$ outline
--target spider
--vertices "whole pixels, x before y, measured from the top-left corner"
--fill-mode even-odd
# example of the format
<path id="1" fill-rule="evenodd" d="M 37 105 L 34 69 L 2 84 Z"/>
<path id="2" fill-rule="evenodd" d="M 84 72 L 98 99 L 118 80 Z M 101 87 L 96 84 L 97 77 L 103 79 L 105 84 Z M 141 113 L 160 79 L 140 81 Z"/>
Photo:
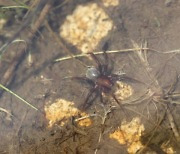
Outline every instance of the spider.
<path id="1" fill-rule="evenodd" d="M 138 81 L 135 79 L 133 79 L 129 77 L 124 74 L 120 74 L 120 75 L 111 73 L 113 69 L 109 64 L 109 60 L 108 56 L 106 52 L 103 53 L 104 61 L 106 62 L 102 63 L 93 53 L 88 53 L 94 61 L 96 63 L 96 67 L 94 66 L 88 67 L 87 71 L 86 72 L 86 76 L 84 77 L 74 77 L 72 78 L 80 81 L 84 81 L 84 82 L 89 84 L 91 87 L 89 91 L 83 104 L 83 109 L 87 109 L 90 105 L 91 107 L 93 100 L 94 102 L 97 97 L 100 97 L 100 100 L 104 105 L 105 103 L 103 99 L 103 94 L 108 95 L 110 95 L 116 102 L 116 103 L 120 105 L 120 103 L 119 101 L 114 94 L 112 90 L 113 86 L 115 85 L 116 81 L 127 80 L 134 81 Z"/>

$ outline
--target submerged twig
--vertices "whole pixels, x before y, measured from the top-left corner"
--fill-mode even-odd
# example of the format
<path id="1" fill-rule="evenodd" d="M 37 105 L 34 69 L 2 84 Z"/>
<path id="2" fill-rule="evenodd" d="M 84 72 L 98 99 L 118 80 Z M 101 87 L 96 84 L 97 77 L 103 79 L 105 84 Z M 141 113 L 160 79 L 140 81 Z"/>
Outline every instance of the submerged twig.
<path id="1" fill-rule="evenodd" d="M 170 111 L 169 107 L 167 107 L 167 116 L 171 127 L 175 137 L 177 140 L 178 141 L 180 141 L 180 137 L 177 127 L 176 127 L 174 119 Z"/>
<path id="2" fill-rule="evenodd" d="M 18 65 L 20 62 L 21 56 L 22 58 L 25 53 L 26 47 L 23 47 L 16 55 L 13 59 L 9 67 L 6 71 L 2 77 L 1 84 L 5 86 L 9 85 L 11 82 L 14 76 L 15 70 Z M 28 33 L 27 38 L 28 41 L 26 42 L 30 43 L 34 36 L 36 32 L 39 28 L 40 26 L 43 22 L 45 18 L 51 7 L 51 3 L 53 3 L 49 0 L 44 7 L 41 12 L 38 19 L 37 19 L 32 28 L 30 32 Z M 3 52 L 4 50 L 7 46 L 7 45 L 11 44 L 14 39 L 15 38 L 16 38 L 18 34 L 17 34 L 5 44 L 0 52 Z M 23 30 L 25 29 L 27 25 L 23 25 L 24 26 L 20 29 Z M 3 92 L 1 91 L 0 91 L 1 94 Z M 27 24 L 29 22 L 25 23 Z"/>
<path id="3" fill-rule="evenodd" d="M 98 140 L 98 144 L 101 142 L 102 136 L 104 132 L 104 128 L 103 127 L 107 118 L 108 114 L 111 113 L 113 107 L 114 109 L 114 106 L 111 106 L 111 107 L 107 109 L 103 106 L 105 105 L 102 105 L 104 110 L 104 112 L 103 116 L 99 115 L 99 118 L 100 116 L 102 121 L 101 122 L 101 127 L 102 125 L 101 129 Z M 96 148 L 94 154 L 97 154 L 98 148 Z"/>
<path id="4" fill-rule="evenodd" d="M 107 54 L 114 54 L 118 53 L 131 52 L 141 51 L 144 50 L 147 54 L 147 51 L 151 51 L 156 52 L 162 54 L 167 54 L 176 53 L 180 53 L 180 49 L 168 51 L 164 51 L 164 52 L 156 50 L 151 48 L 145 47 L 138 47 L 136 48 L 128 49 L 114 50 L 106 51 Z M 86 53 L 82 53 L 82 54 L 73 55 L 65 57 L 59 58 L 53 61 L 55 62 L 59 62 L 72 59 L 75 58 L 87 57 L 90 55 Z M 104 53 L 104 51 L 101 51 L 97 52 L 92 52 L 96 55 L 100 55 Z M 148 57 L 144 57 L 145 59 Z"/>
<path id="5" fill-rule="evenodd" d="M 73 59 L 71 58 L 75 58 L 88 57 L 90 55 L 87 53 L 81 53 L 83 54 L 73 55 L 69 56 L 56 59 L 54 62 L 58 62 Z M 135 48 L 133 49 L 126 49 L 118 50 L 106 51 L 107 54 L 119 53 L 128 52 L 138 51 L 139 50 L 143 48 L 141 48 Z M 104 51 L 101 51 L 97 52 L 93 52 L 94 55 L 99 55 L 104 53 Z M 147 50 L 150 48 L 144 48 L 143 49 L 143 50 L 147 49 Z"/>
<path id="6" fill-rule="evenodd" d="M 152 70 L 149 64 L 147 56 L 147 50 L 145 51 L 141 49 L 143 48 L 147 48 L 147 44 L 145 41 L 145 44 L 140 46 L 136 43 L 133 40 L 132 42 L 134 47 L 136 48 L 140 48 L 140 50 L 136 52 L 137 55 L 141 63 L 144 67 L 146 71 L 147 75 L 148 75 L 152 82 L 149 88 L 152 93 L 151 98 L 152 96 L 152 101 L 155 103 L 159 103 L 163 106 L 167 106 L 167 108 L 165 110 L 169 123 L 174 134 L 174 136 L 178 141 L 180 140 L 180 136 L 174 120 L 173 116 L 170 111 L 170 109 L 168 105 L 175 103 L 178 104 L 178 101 L 174 101 L 173 99 L 174 94 L 173 93 L 175 89 L 175 87 L 178 81 L 179 76 L 178 76 L 176 71 L 176 75 L 177 75 L 175 82 L 170 86 L 170 90 L 169 91 L 165 93 L 163 89 L 161 87 L 157 78 L 152 71 Z M 161 53 L 167 54 L 172 53 L 176 53 L 179 51 L 177 50 L 173 50 L 173 51 L 163 52 Z M 155 108 L 157 109 L 157 107 L 155 104 Z M 159 53 L 161 52 L 155 51 Z M 152 134 L 151 139 L 153 136 Z M 177 96 L 178 98 L 178 95 Z"/>
<path id="7" fill-rule="evenodd" d="M 1 107 L 0 106 L 0 111 L 4 112 L 8 115 L 12 117 L 13 116 L 10 112 L 5 109 Z"/>
<path id="8" fill-rule="evenodd" d="M 24 29 L 26 29 L 27 25 L 28 27 L 32 19 L 37 13 L 42 6 L 42 4 L 43 6 L 45 2 L 43 1 L 45 0 L 41 0 L 37 6 L 34 12 L 30 14 L 28 18 L 26 19 L 22 25 L 12 37 L 4 44 L 3 45 L 0 49 L 0 54 L 6 50 L 9 45 L 10 44 L 15 40 Z"/>

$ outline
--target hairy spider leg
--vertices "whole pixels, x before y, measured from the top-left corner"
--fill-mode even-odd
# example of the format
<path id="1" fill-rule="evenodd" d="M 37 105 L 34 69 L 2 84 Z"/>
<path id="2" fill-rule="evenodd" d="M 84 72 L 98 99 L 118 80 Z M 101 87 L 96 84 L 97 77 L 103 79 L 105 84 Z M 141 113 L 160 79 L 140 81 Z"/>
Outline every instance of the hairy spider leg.
<path id="1" fill-rule="evenodd" d="M 95 86 L 94 82 L 86 77 L 71 77 L 72 80 L 83 81 L 93 86 Z"/>
<path id="2" fill-rule="evenodd" d="M 99 94 L 98 89 L 99 88 L 95 86 L 94 82 L 86 77 L 73 77 L 70 79 L 74 79 L 79 81 L 83 81 L 91 85 L 92 86 L 94 87 L 92 88 L 91 88 L 88 94 L 87 95 L 82 107 L 82 109 L 87 109 L 90 105 L 91 107 L 91 103 L 97 98 Z M 95 93 L 95 95 L 90 101 L 91 96 Z"/>
<path id="3" fill-rule="evenodd" d="M 122 81 L 133 82 L 137 83 L 146 84 L 136 79 L 130 77 L 124 74 L 119 75 L 117 74 L 111 74 L 110 77 L 111 77 L 113 82 L 118 81 Z"/>
<path id="4" fill-rule="evenodd" d="M 110 75 L 114 68 L 113 66 L 115 65 L 112 65 L 112 61 L 109 57 L 106 51 L 103 51 L 103 54 L 105 62 L 104 61 L 103 67 L 104 71 L 102 72 L 105 74 L 102 74 L 106 76 Z"/>
<path id="5" fill-rule="evenodd" d="M 122 106 L 122 105 L 119 101 L 114 94 L 111 94 L 112 97 L 120 107 L 126 116 L 127 117 L 128 117 L 127 113 L 125 111 Z"/>
<path id="6" fill-rule="evenodd" d="M 100 61 L 94 53 L 89 53 L 91 57 L 96 63 L 98 65 L 98 69 L 102 75 L 106 75 L 105 76 L 110 74 L 113 69 L 112 65 L 110 69 L 109 66 L 109 58 L 106 52 L 104 50 L 103 54 L 105 63 L 104 61 L 104 63 L 100 62 Z"/>
<path id="7" fill-rule="evenodd" d="M 108 67 L 109 63 L 109 58 L 106 52 L 104 51 L 103 50 L 103 54 L 105 62 L 104 61 L 103 68 L 103 72 L 104 74 L 102 75 L 108 75 L 110 73 L 108 69 L 109 65 Z"/>
<path id="8" fill-rule="evenodd" d="M 99 60 L 94 54 L 95 53 L 89 53 L 91 57 L 96 63 L 98 65 L 98 69 L 101 75 L 102 74 L 104 73 L 101 71 L 103 71 L 101 62 Z"/>
<path id="9" fill-rule="evenodd" d="M 93 104 L 91 103 L 96 100 L 99 94 L 97 91 L 99 89 L 96 87 L 92 87 L 94 88 L 91 88 L 87 96 L 86 97 L 86 98 L 83 104 L 83 109 L 86 109 Z M 94 97 L 90 100 L 91 96 L 95 93 Z"/>
<path id="10" fill-rule="evenodd" d="M 111 74 L 111 73 L 114 69 L 114 65 L 112 63 L 111 57 L 110 59 L 106 51 L 103 51 L 103 54 L 105 62 L 104 64 L 105 70 L 104 68 L 105 71 L 104 72 L 105 74 L 103 75 L 107 75 L 107 76 Z"/>

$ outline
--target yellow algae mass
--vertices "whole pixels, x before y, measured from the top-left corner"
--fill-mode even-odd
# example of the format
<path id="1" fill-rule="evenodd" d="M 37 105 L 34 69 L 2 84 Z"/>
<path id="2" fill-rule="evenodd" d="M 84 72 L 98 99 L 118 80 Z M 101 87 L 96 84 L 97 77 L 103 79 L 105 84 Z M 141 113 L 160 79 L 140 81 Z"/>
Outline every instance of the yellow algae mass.
<path id="1" fill-rule="evenodd" d="M 163 143 L 161 147 L 161 148 L 165 153 L 170 154 L 175 154 L 176 153 L 173 148 L 173 147 L 170 146 L 165 143 Z"/>
<path id="2" fill-rule="evenodd" d="M 49 121 L 49 127 L 53 126 L 53 124 L 59 121 L 61 121 L 61 125 L 63 125 L 65 120 L 70 117 L 76 115 L 78 113 L 78 109 L 74 107 L 74 103 L 72 102 L 67 101 L 62 99 L 57 99 L 54 103 L 49 106 L 45 106 L 45 109 L 46 117 Z"/>
<path id="3" fill-rule="evenodd" d="M 102 0 L 103 3 L 105 7 L 115 6 L 119 5 L 119 0 Z"/>
<path id="4" fill-rule="evenodd" d="M 101 8 L 95 3 L 90 3 L 87 5 L 79 5 L 74 11 L 72 15 L 67 16 L 67 17 L 64 23 L 60 28 L 60 36 L 75 46 L 84 53 L 91 52 L 93 51 L 98 44 L 102 38 L 106 36 L 108 33 L 108 31 L 112 29 L 113 24 L 112 22 L 102 8 Z"/>
<path id="5" fill-rule="evenodd" d="M 73 102 L 67 101 L 63 99 L 57 99 L 54 103 L 48 106 L 45 106 L 46 119 L 49 120 L 49 127 L 52 127 L 55 123 L 59 123 L 62 127 L 67 121 L 67 119 L 78 114 L 83 115 L 81 116 L 86 116 L 86 113 L 82 112 L 75 107 Z M 87 118 L 88 119 L 81 120 L 77 123 L 81 126 L 90 126 L 92 124 L 91 119 Z"/>
<path id="6" fill-rule="evenodd" d="M 131 96 L 133 94 L 133 90 L 131 86 L 125 83 L 118 81 L 117 81 L 114 87 L 114 93 L 117 98 L 121 100 L 124 100 Z"/>
<path id="7" fill-rule="evenodd" d="M 143 147 L 142 143 L 140 142 L 140 138 L 144 130 L 144 126 L 140 123 L 140 119 L 136 117 L 135 119 L 134 117 L 132 121 L 127 123 L 128 122 L 123 122 L 119 128 L 114 132 L 109 135 L 109 137 L 116 140 L 121 144 L 125 144 L 127 147 L 127 149 L 128 153 L 132 153 L 133 154 L 137 152 L 137 151 Z"/>

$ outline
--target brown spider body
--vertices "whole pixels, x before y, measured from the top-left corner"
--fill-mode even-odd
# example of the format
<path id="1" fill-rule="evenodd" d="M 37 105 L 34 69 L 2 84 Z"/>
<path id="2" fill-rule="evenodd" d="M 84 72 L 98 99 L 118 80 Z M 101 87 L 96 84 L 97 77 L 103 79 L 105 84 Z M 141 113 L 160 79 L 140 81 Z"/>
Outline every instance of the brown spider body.
<path id="1" fill-rule="evenodd" d="M 95 99 L 99 96 L 102 103 L 105 103 L 103 99 L 103 93 L 110 95 L 120 106 L 120 103 L 116 97 L 115 96 L 112 90 L 115 82 L 120 80 L 129 79 L 131 80 L 131 78 L 129 78 L 123 74 L 120 75 L 112 73 L 112 68 L 109 68 L 109 63 L 108 65 L 109 60 L 107 55 L 105 51 L 104 54 L 105 63 L 104 64 L 100 62 L 98 58 L 92 53 L 90 53 L 91 58 L 96 62 L 97 66 L 95 67 L 93 66 L 88 68 L 86 72 L 86 76 L 84 77 L 74 77 L 72 78 L 80 81 L 84 81 L 90 85 L 91 87 L 83 105 L 84 105 L 83 109 L 85 109 L 90 106 Z"/>
<path id="2" fill-rule="evenodd" d="M 97 78 L 95 82 L 96 82 L 96 86 L 97 86 L 102 89 L 102 92 L 106 93 L 110 92 L 113 86 L 113 82 L 111 81 L 110 77 L 105 76 L 101 76 Z"/>

